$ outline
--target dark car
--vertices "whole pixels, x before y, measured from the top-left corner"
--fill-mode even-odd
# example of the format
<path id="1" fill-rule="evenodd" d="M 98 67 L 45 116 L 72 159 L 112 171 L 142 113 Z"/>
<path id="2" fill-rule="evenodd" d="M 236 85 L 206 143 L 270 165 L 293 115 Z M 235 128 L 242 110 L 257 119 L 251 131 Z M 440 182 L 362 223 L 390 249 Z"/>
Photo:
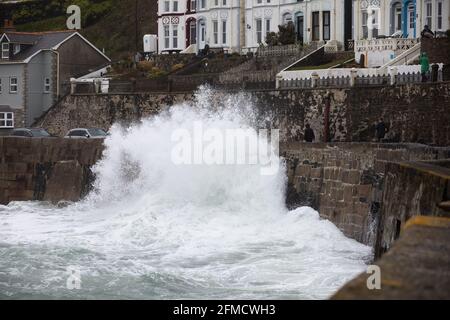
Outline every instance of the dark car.
<path id="1" fill-rule="evenodd" d="M 52 137 L 45 129 L 39 128 L 29 128 L 31 129 L 25 128 L 17 128 L 19 129 L 14 129 L 10 136 L 19 137 L 41 138 L 48 138 Z"/>

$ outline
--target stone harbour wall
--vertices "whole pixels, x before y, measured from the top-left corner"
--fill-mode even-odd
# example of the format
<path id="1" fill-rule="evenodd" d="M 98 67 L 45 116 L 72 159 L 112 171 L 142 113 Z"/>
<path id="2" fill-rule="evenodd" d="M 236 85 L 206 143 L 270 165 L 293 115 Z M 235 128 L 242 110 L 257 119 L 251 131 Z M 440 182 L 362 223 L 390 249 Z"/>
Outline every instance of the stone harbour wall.
<path id="1" fill-rule="evenodd" d="M 442 146 L 450 145 L 450 81 L 433 84 L 416 84 L 397 86 L 321 89 L 283 90 L 263 90 L 246 92 L 254 102 L 259 118 L 263 121 L 269 120 L 271 128 L 279 128 L 282 139 L 286 141 L 302 141 L 305 126 L 308 122 L 315 132 L 318 142 L 375 142 L 375 127 L 381 117 L 389 129 L 386 139 L 391 142 L 414 142 Z M 135 93 L 137 94 L 75 95 L 68 96 L 55 106 L 34 125 L 47 128 L 50 132 L 61 136 L 66 134 L 69 129 L 76 127 L 99 127 L 108 130 L 112 124 L 117 122 L 127 124 L 157 113 L 175 104 L 196 99 L 194 93 Z M 216 99 L 224 98 L 229 92 L 220 91 L 215 93 Z"/>
<path id="2" fill-rule="evenodd" d="M 0 137 L 0 204 L 7 204 L 12 201 L 18 201 L 41 200 L 57 202 L 61 200 L 76 201 L 88 192 L 93 177 L 90 168 L 94 164 L 100 159 L 104 148 L 102 140 L 84 140 L 51 138 L 35 139 L 8 137 Z"/>
<path id="3" fill-rule="evenodd" d="M 306 205 L 317 209 L 322 217 L 331 221 L 347 236 L 369 245 L 375 246 L 383 229 L 388 238 L 395 231 L 396 225 L 388 224 L 393 219 L 403 213 L 402 223 L 411 216 L 420 214 L 437 215 L 435 210 L 410 210 L 411 207 L 420 206 L 436 207 L 439 196 L 432 196 L 440 193 L 445 184 L 439 184 L 432 179 L 426 179 L 420 176 L 414 179 L 406 176 L 397 163 L 408 161 L 446 159 L 450 158 L 450 148 L 436 148 L 414 144 L 341 143 L 320 144 L 295 143 L 282 146 L 282 154 L 286 158 L 288 174 L 288 190 L 286 202 L 290 208 Z M 383 245 L 388 246 L 394 241 L 389 239 Z M 404 204 L 411 204 L 401 209 L 400 206 Z M 420 197 L 414 195 L 420 189 Z M 396 198 L 403 200 L 397 204 Z M 441 188 L 436 191 L 437 184 Z"/>

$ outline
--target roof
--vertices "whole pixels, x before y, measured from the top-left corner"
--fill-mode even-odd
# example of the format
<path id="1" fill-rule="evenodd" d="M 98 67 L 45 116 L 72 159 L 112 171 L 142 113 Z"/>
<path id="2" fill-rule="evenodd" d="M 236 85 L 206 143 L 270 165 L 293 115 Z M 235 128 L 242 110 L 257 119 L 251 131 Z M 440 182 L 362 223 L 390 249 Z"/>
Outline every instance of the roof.
<path id="1" fill-rule="evenodd" d="M 13 57 L 15 58 L 9 61 L 13 62 L 22 61 L 27 62 L 38 53 L 43 50 L 57 50 L 61 44 L 76 35 L 80 36 L 86 43 L 92 47 L 109 61 L 111 60 L 99 50 L 85 38 L 75 30 L 66 30 L 62 31 L 36 32 L 6 32 L 0 37 L 0 41 L 4 36 L 12 43 L 29 44 L 30 46 Z"/>
<path id="2" fill-rule="evenodd" d="M 0 105 L 0 112 L 10 112 L 14 110 L 8 105 Z"/>

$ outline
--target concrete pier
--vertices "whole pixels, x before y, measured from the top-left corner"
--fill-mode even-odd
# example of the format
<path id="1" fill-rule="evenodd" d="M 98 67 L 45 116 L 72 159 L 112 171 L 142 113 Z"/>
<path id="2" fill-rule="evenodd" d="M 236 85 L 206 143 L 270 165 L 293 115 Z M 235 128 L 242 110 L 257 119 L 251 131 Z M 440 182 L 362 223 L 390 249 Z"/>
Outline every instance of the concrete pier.
<path id="1" fill-rule="evenodd" d="M 380 266 L 381 276 L 381 289 L 368 290 L 367 281 L 370 274 L 362 274 L 349 283 L 336 294 L 332 299 L 378 299 L 382 300 L 405 299 L 450 299 L 450 219 L 442 217 L 433 217 L 417 216 L 410 219 L 403 228 L 400 238 L 393 246 L 375 265 Z"/>

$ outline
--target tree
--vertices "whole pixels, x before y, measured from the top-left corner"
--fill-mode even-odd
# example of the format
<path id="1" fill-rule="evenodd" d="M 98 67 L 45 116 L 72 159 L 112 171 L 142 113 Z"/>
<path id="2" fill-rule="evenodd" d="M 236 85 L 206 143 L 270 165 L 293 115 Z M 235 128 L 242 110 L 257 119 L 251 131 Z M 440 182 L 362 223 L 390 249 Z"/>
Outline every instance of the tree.
<path id="1" fill-rule="evenodd" d="M 279 44 L 278 34 L 274 32 L 271 32 L 267 34 L 265 41 L 268 46 L 275 46 Z"/>
<path id="2" fill-rule="evenodd" d="M 286 23 L 288 24 L 278 26 L 279 30 L 278 35 L 278 41 L 281 45 L 285 45 L 294 44 L 296 39 L 295 27 L 293 23 L 291 22 Z"/>

